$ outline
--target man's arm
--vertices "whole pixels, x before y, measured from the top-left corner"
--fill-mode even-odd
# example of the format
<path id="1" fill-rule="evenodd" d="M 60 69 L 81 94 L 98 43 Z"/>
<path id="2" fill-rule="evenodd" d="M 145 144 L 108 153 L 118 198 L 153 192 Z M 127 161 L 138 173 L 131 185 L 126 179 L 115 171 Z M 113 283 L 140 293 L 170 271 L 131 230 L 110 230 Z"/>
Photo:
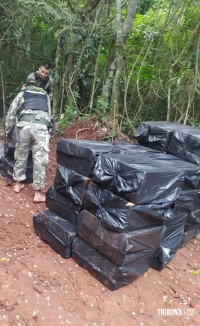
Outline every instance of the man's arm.
<path id="1" fill-rule="evenodd" d="M 45 89 L 50 98 L 51 103 L 53 99 L 53 81 L 51 77 L 49 75 L 49 80 L 47 86 L 47 88 Z"/>
<path id="2" fill-rule="evenodd" d="M 48 114 L 50 118 L 51 115 L 51 100 L 49 95 L 47 93 L 47 100 L 48 110 Z"/>
<path id="3" fill-rule="evenodd" d="M 5 133 L 8 135 L 16 124 L 16 119 L 18 115 L 18 110 L 22 101 L 23 97 L 23 92 L 20 92 L 15 98 L 11 104 L 6 117 L 5 124 Z"/>

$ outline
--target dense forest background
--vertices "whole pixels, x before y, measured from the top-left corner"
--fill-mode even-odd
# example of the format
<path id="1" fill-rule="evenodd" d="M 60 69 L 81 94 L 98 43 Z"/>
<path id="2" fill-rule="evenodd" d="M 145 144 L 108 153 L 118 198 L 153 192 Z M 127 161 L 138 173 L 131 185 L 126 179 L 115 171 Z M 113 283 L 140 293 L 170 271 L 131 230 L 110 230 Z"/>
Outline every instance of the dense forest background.
<path id="1" fill-rule="evenodd" d="M 60 124 L 66 126 L 75 117 L 83 117 L 96 114 L 102 119 L 112 118 L 113 124 L 113 135 L 121 131 L 131 133 L 141 121 L 159 120 L 174 121 L 195 126 L 200 126 L 200 0 L 106 0 L 87 0 L 83 1 L 71 0 L 1 0 L 0 7 L 0 91 L 1 111 L 6 112 L 10 103 L 21 87 L 27 75 L 31 72 L 37 70 L 43 61 L 49 61 L 52 66 L 51 74 L 54 84 L 53 112 Z"/>

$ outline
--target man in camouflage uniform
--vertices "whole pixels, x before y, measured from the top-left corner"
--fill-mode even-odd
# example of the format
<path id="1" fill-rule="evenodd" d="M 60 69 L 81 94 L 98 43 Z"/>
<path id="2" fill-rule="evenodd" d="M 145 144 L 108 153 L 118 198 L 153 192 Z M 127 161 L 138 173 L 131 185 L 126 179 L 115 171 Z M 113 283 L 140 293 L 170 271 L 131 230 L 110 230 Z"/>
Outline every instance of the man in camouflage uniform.
<path id="1" fill-rule="evenodd" d="M 50 72 L 50 64 L 47 62 L 43 62 L 37 71 L 31 73 L 27 76 L 27 80 L 28 78 L 35 79 L 36 81 L 36 85 L 41 88 L 42 88 L 46 91 L 49 96 L 51 101 L 52 101 L 53 93 L 52 95 L 53 89 L 52 91 L 53 86 L 53 82 L 51 77 L 49 76 Z"/>
<path id="2" fill-rule="evenodd" d="M 9 137 L 15 125 L 18 127 L 19 137 L 14 153 L 15 163 L 13 170 L 13 179 L 15 180 L 14 191 L 18 193 L 24 188 L 23 182 L 26 178 L 26 166 L 30 150 L 32 150 L 33 164 L 33 187 L 35 191 L 33 202 L 37 203 L 45 201 L 45 197 L 42 191 L 45 185 L 45 177 L 46 167 L 48 163 L 49 143 L 50 138 L 47 127 L 49 125 L 51 112 L 50 101 L 49 97 L 46 92 L 35 84 L 35 79 L 27 78 L 25 85 L 26 88 L 17 95 L 11 104 L 6 117 L 5 126 L 5 130 L 7 137 Z"/>

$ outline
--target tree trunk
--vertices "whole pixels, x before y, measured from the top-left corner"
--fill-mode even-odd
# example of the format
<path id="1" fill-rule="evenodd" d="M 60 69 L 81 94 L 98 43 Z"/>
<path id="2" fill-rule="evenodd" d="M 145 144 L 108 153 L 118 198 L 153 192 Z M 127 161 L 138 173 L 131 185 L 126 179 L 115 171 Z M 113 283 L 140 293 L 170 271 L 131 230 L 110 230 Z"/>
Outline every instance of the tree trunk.
<path id="1" fill-rule="evenodd" d="M 59 111 L 60 97 L 60 81 L 59 77 L 60 73 L 60 67 L 61 53 L 61 49 L 58 44 L 57 46 L 55 58 L 55 70 L 54 83 L 54 87 L 53 94 L 54 92 L 53 99 L 53 107 L 52 112 L 54 115 L 58 115 L 60 110 Z"/>
<path id="2" fill-rule="evenodd" d="M 122 23 L 122 4 L 121 0 L 116 0 L 116 35 L 115 52 L 113 61 L 111 62 L 107 78 L 102 91 L 102 96 L 105 101 L 109 102 L 110 111 L 113 116 L 115 121 L 113 125 L 115 127 L 115 131 L 119 131 L 117 130 L 119 115 L 119 94 L 120 80 L 122 72 L 123 66 L 123 54 L 126 43 L 129 35 L 131 31 L 135 12 L 136 12 L 137 1 L 131 0 L 128 1 L 126 11 L 126 17 Z"/>

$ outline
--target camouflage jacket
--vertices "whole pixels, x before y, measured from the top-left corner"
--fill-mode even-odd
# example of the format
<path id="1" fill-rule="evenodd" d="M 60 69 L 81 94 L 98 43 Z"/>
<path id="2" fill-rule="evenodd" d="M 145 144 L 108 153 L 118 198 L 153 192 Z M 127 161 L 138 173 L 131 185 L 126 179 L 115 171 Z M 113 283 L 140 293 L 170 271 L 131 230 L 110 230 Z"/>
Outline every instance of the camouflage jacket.
<path id="1" fill-rule="evenodd" d="M 35 72 L 33 72 L 28 75 L 27 78 L 34 78 L 37 82 L 37 86 L 45 90 L 49 96 L 51 101 L 53 97 L 53 81 L 51 77 L 49 76 L 43 80 L 40 77 L 38 71 Z"/>
<path id="2" fill-rule="evenodd" d="M 24 91 L 22 91 L 18 93 L 18 94 L 15 98 L 11 104 L 6 117 L 5 124 L 5 133 L 9 135 L 10 132 L 14 127 L 16 124 L 19 128 L 20 127 L 30 124 L 29 123 L 24 121 L 18 122 L 19 119 L 22 114 L 33 114 L 32 110 L 24 111 L 20 109 L 22 108 L 24 101 Z M 43 111 L 39 110 L 34 110 L 34 114 L 38 116 L 38 117 L 45 118 L 50 124 L 51 109 L 49 96 L 47 96 L 48 100 L 48 112 Z M 42 92 L 46 94 L 46 93 L 43 89 L 33 86 L 28 86 L 27 85 L 26 90 L 37 92 Z M 40 127 L 43 129 L 47 129 L 47 126 L 41 124 Z"/>

